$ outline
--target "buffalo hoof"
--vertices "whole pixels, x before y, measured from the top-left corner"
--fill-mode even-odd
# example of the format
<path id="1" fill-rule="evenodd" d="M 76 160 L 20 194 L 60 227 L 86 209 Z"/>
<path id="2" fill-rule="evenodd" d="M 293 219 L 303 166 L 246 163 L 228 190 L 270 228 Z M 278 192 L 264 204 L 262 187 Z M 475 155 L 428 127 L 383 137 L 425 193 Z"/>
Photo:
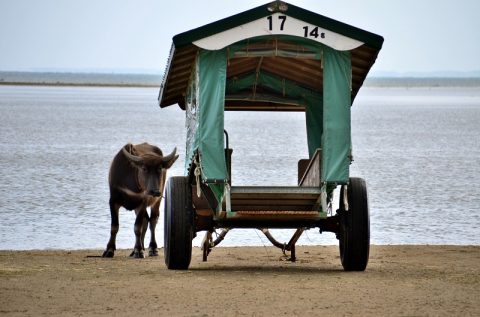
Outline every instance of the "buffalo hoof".
<path id="1" fill-rule="evenodd" d="M 155 249 L 149 249 L 149 256 L 158 256 L 158 251 L 155 247 Z"/>
<path id="2" fill-rule="evenodd" d="M 138 251 L 140 250 L 134 250 L 130 255 L 130 257 L 137 258 L 145 258 L 144 251 L 142 250 Z"/>
<path id="3" fill-rule="evenodd" d="M 114 251 L 112 250 L 107 250 L 103 253 L 102 257 L 109 258 L 113 258 L 114 256 Z"/>

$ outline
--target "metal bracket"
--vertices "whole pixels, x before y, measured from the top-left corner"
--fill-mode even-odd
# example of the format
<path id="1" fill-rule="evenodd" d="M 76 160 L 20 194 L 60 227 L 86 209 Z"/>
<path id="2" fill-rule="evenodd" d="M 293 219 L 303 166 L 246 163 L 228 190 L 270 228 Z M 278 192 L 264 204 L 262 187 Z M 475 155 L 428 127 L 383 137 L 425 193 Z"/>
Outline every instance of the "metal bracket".
<path id="1" fill-rule="evenodd" d="M 284 255 L 285 256 L 286 256 L 288 261 L 295 262 L 296 260 L 295 245 L 298 240 L 302 234 L 305 230 L 305 228 L 297 228 L 297 229 L 292 237 L 288 243 L 281 243 L 276 240 L 270 233 L 268 228 L 264 228 L 262 229 L 258 229 L 263 232 L 270 242 L 275 246 L 281 249 Z M 286 251 L 290 251 L 290 258 L 286 255 Z"/>
<path id="2" fill-rule="evenodd" d="M 226 235 L 230 230 L 229 228 L 225 228 L 227 229 L 223 229 L 221 233 L 219 234 L 215 240 L 213 240 L 212 236 L 212 232 L 210 231 L 207 232 L 202 242 L 201 248 L 203 255 L 203 262 L 206 262 L 208 256 L 212 249 L 213 248 L 218 245 L 221 241 L 223 241 Z"/>

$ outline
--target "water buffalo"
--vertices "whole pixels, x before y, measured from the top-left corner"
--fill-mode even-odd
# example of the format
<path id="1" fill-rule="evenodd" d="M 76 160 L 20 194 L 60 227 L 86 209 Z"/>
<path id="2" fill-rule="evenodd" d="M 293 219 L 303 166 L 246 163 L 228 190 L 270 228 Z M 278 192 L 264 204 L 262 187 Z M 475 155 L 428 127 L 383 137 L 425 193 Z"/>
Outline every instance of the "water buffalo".
<path id="1" fill-rule="evenodd" d="M 151 239 L 149 246 L 149 255 L 154 256 L 158 255 L 155 233 L 155 229 L 159 216 L 159 208 L 165 183 L 167 169 L 171 167 L 178 157 L 175 148 L 171 154 L 164 156 L 162 152 L 158 147 L 145 143 L 134 145 L 128 143 L 115 156 L 111 164 L 109 175 L 110 198 L 109 202 L 111 215 L 111 236 L 102 257 L 113 257 L 116 249 L 116 235 L 119 229 L 119 208 L 123 207 L 128 210 L 135 210 L 136 216 L 134 228 L 136 239 L 134 249 L 131 255 L 137 258 L 144 258 L 144 239 L 148 224 L 150 225 Z M 150 217 L 147 212 L 147 207 L 150 207 Z"/>

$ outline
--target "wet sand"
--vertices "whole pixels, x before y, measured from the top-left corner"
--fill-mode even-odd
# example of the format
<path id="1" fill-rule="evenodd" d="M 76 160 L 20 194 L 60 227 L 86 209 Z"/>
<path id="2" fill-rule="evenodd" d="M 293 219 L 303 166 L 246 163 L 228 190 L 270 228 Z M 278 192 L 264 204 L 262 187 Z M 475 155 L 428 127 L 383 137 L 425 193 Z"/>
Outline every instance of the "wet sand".
<path id="1" fill-rule="evenodd" d="M 89 316 L 93 315 L 122 316 L 275 316 L 283 315 L 314 316 L 480 316 L 480 246 L 372 246 L 369 264 L 365 272 L 343 272 L 336 246 L 298 246 L 296 263 L 282 259 L 281 249 L 259 247 L 215 248 L 206 262 L 202 262 L 201 250 L 194 248 L 190 271 L 170 271 L 165 268 L 162 249 L 159 257 L 142 259 L 128 258 L 129 250 L 119 250 L 113 259 L 100 258 L 102 250 L 60 251 L 0 251 L 0 316 Z"/>

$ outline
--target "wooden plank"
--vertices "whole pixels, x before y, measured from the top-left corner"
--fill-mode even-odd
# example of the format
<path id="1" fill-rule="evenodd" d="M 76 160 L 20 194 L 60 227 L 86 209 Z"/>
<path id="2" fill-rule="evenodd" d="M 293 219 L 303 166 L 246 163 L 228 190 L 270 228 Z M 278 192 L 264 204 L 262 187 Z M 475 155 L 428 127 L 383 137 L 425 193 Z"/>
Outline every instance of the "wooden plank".
<path id="1" fill-rule="evenodd" d="M 322 193 L 320 189 L 316 187 L 308 187 L 286 186 L 273 186 L 269 187 L 259 186 L 233 186 L 231 189 L 231 195 L 244 194 L 280 194 L 278 195 L 287 194 L 285 195 L 294 194 L 304 194 L 309 195 L 318 194 Z"/>
<path id="2" fill-rule="evenodd" d="M 317 216 L 319 212 L 313 211 L 285 211 L 271 210 L 273 211 L 267 210 L 260 210 L 258 211 L 238 211 L 237 214 L 240 215 L 280 215 L 301 216 Z"/>
<path id="3" fill-rule="evenodd" d="M 281 200 L 279 201 L 294 200 L 315 200 L 318 196 L 320 194 L 297 194 L 283 195 L 275 194 L 269 193 L 271 194 L 236 194 L 231 196 L 231 200 L 270 200 L 274 201 Z"/>
<path id="4" fill-rule="evenodd" d="M 298 183 L 300 185 L 302 179 L 310 163 L 310 159 L 300 159 L 298 162 L 298 167 L 297 171 Z"/>
<path id="5" fill-rule="evenodd" d="M 320 187 L 321 183 L 321 150 L 317 149 L 307 168 L 304 174 L 299 183 L 299 186 L 304 187 Z"/>
<path id="6" fill-rule="evenodd" d="M 315 204 L 316 200 L 317 199 L 291 199 L 293 200 L 285 199 L 281 200 L 257 199 L 244 199 L 240 200 L 238 199 L 234 199 L 232 200 L 231 200 L 233 205 L 241 206 L 258 205 L 275 205 L 292 206 L 301 205 L 299 206 L 311 205 Z"/>
<path id="7" fill-rule="evenodd" d="M 299 212 L 311 211 L 314 205 L 320 196 L 321 192 L 319 188 L 302 187 L 302 188 L 294 186 L 290 187 L 259 187 L 232 187 L 231 192 L 231 203 L 232 211 L 253 211 L 251 212 L 264 211 Z"/>
<path id="8" fill-rule="evenodd" d="M 238 206 L 232 205 L 232 212 L 236 212 L 249 211 L 253 212 L 266 211 L 290 212 L 309 212 L 314 211 L 311 206 L 278 206 L 262 205 L 242 206 Z"/>

